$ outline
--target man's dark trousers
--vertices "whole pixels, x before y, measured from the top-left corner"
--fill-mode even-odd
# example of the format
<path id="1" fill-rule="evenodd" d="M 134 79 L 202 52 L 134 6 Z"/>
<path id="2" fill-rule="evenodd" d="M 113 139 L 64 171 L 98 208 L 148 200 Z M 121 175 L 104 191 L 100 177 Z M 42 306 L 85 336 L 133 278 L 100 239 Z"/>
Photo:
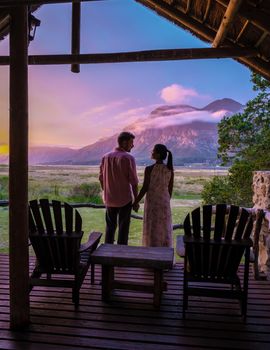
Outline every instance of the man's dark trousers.
<path id="1" fill-rule="evenodd" d="M 117 218 L 118 220 L 118 237 L 117 244 L 123 244 L 128 245 L 128 240 L 130 221 L 131 212 L 132 206 L 132 202 L 129 202 L 128 204 L 122 207 L 106 207 L 106 230 L 105 243 L 109 243 L 114 244 L 114 239 L 115 233 L 117 226 Z"/>

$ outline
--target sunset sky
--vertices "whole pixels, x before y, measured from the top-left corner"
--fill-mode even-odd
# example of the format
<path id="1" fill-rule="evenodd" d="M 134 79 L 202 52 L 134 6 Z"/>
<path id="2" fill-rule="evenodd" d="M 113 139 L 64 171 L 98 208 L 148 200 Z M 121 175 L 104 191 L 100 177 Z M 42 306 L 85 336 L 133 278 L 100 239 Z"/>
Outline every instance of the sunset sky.
<path id="1" fill-rule="evenodd" d="M 29 66 L 30 145 L 54 145 L 78 148 L 88 145 L 102 137 L 109 136 L 138 120 L 145 119 L 154 108 L 166 104 L 189 104 L 196 107 L 202 107 L 216 99 L 227 97 L 244 104 L 254 95 L 250 81 L 250 70 L 231 59 L 221 59 L 217 60 L 200 60 L 136 63 L 81 65 L 81 72 L 77 74 L 71 73 L 70 66 Z M 88 53 L 130 51 L 153 49 L 205 47 L 209 46 L 153 12 L 132 0 L 113 0 L 87 3 L 82 3 L 81 52 Z M 29 54 L 50 54 L 70 53 L 71 11 L 71 4 L 61 4 L 59 5 L 43 5 L 34 15 L 41 20 L 41 26 L 37 28 L 36 37 L 29 47 Z M 7 152 L 8 134 L 8 67 L 0 66 L 0 154 Z M 8 55 L 8 38 L 0 42 L 0 55 Z"/>

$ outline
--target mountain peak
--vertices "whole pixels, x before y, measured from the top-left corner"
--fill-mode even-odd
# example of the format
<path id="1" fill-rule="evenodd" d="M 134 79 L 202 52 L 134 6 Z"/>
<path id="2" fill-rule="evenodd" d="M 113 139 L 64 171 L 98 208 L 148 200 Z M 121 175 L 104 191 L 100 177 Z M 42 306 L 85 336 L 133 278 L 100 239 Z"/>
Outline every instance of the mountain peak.
<path id="1" fill-rule="evenodd" d="M 200 111 L 205 111 L 209 112 L 214 113 L 218 111 L 226 111 L 229 113 L 235 113 L 240 111 L 244 106 L 238 102 L 230 98 L 219 99 L 215 100 L 202 108 L 198 108 L 190 105 L 185 104 L 165 105 L 160 106 L 156 108 L 150 113 L 149 118 L 154 119 L 152 118 L 165 117 L 176 115 L 183 113 L 186 113 Z"/>
<path id="2" fill-rule="evenodd" d="M 201 110 L 209 111 L 211 112 L 215 112 L 221 110 L 227 110 L 233 113 L 239 112 L 244 106 L 238 102 L 232 99 L 228 98 L 222 98 L 224 99 L 219 99 L 214 101 L 207 105 L 203 108 Z"/>

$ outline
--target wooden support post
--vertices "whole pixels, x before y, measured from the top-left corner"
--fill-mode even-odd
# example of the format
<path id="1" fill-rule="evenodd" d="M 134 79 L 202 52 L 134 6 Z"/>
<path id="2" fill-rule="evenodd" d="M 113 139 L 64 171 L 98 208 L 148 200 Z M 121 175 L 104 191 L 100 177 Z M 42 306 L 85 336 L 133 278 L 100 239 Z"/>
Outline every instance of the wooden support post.
<path id="1" fill-rule="evenodd" d="M 72 42 L 71 44 L 72 48 L 72 52 L 70 52 L 74 55 L 76 55 L 80 54 L 80 28 L 81 8 L 81 4 L 79 0 L 79 2 L 75 2 L 75 0 L 72 4 Z M 74 73 L 78 73 L 80 72 L 80 68 L 79 64 L 72 64 L 71 67 L 71 71 Z"/>
<path id="2" fill-rule="evenodd" d="M 28 324 L 30 319 L 29 300 L 29 267 L 28 244 L 28 10 L 26 6 L 13 7 L 11 12 L 10 35 L 10 154 L 9 177 L 9 252 L 10 274 L 10 328 L 15 329 L 22 328 Z"/>

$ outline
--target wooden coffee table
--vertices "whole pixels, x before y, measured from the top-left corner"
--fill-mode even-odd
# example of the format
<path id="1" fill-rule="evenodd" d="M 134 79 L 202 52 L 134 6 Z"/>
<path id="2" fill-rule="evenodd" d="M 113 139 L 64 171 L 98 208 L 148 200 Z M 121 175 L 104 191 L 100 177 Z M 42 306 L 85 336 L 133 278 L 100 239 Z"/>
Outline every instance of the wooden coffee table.
<path id="1" fill-rule="evenodd" d="M 92 264 L 102 264 L 102 300 L 109 301 L 112 289 L 124 289 L 140 291 L 152 293 L 154 294 L 153 302 L 155 307 L 159 308 L 161 303 L 162 291 L 166 289 L 166 284 L 163 280 L 163 269 L 171 269 L 173 266 L 173 260 L 174 252 L 173 248 L 163 247 L 148 247 L 107 244 L 102 244 L 92 253 Z M 115 280 L 114 275 L 114 267 L 136 267 L 152 269 L 154 274 L 154 283 L 134 282 L 131 281 Z"/>

